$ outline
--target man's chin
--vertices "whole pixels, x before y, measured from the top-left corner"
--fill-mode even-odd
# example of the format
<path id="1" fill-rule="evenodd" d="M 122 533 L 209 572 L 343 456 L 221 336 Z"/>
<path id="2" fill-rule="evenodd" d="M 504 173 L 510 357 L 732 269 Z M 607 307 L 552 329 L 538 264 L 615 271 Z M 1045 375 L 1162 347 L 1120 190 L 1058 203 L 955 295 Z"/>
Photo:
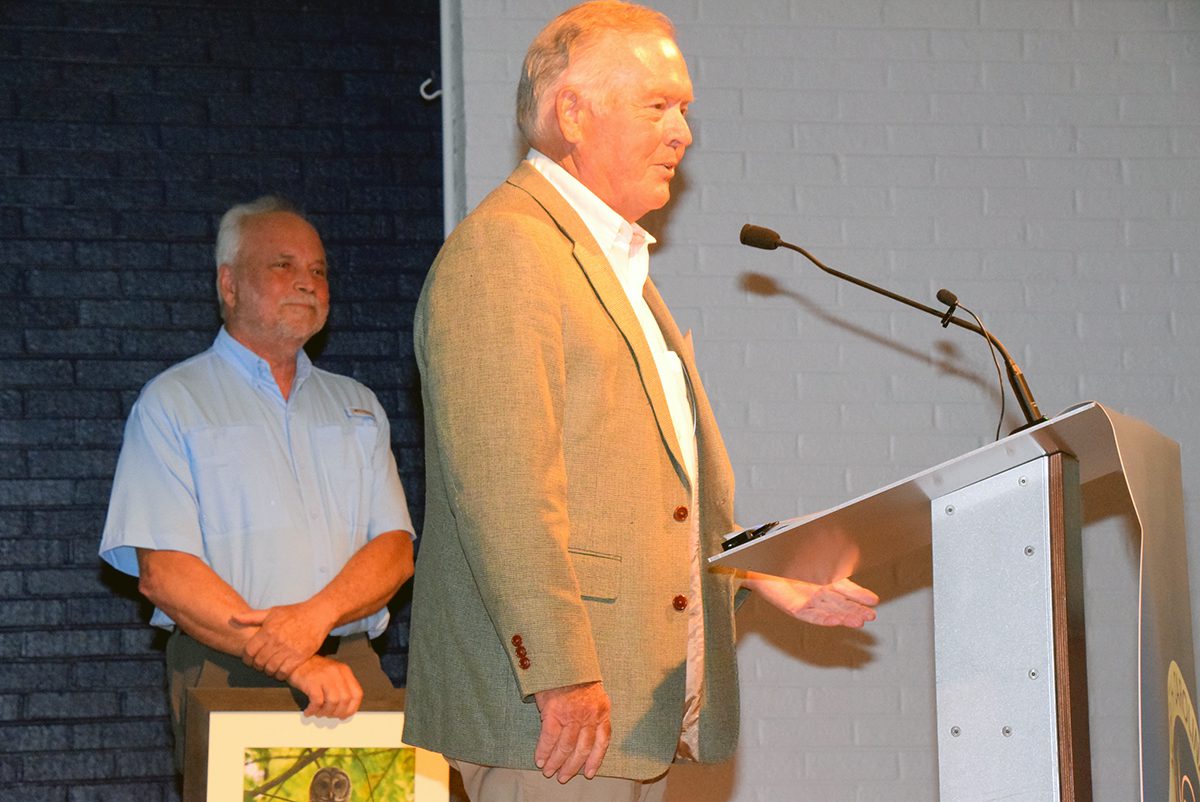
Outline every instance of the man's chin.
<path id="1" fill-rule="evenodd" d="M 321 318 L 319 322 L 314 320 L 299 322 L 282 321 L 277 330 L 281 336 L 290 340 L 294 340 L 305 343 L 314 336 L 324 327 L 325 319 Z"/>
<path id="2" fill-rule="evenodd" d="M 648 208 L 646 210 L 638 219 L 644 217 L 649 214 L 659 211 L 666 206 L 670 199 L 670 195 L 669 192 L 665 192 L 658 198 L 656 198 L 653 204 L 648 204 Z"/>

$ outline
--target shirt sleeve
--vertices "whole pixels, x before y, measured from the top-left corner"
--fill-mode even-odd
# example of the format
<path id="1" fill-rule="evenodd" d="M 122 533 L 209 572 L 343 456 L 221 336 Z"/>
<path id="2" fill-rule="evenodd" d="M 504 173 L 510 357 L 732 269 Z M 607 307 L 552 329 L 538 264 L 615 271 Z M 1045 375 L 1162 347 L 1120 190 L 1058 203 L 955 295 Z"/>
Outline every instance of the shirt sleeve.
<path id="1" fill-rule="evenodd" d="M 371 462 L 373 478 L 372 482 L 368 531 L 368 539 L 372 539 L 382 533 L 399 530 L 405 531 L 415 538 L 414 530 L 407 504 L 406 497 L 391 444 L 390 427 L 386 413 L 372 392 L 370 396 L 372 409 L 379 424 Z"/>
<path id="2" fill-rule="evenodd" d="M 167 413 L 160 396 L 151 384 L 134 405 L 126 425 L 99 552 L 101 557 L 118 570 L 134 576 L 139 575 L 136 548 L 163 549 L 185 552 L 205 560 L 194 479 L 184 438 Z"/>

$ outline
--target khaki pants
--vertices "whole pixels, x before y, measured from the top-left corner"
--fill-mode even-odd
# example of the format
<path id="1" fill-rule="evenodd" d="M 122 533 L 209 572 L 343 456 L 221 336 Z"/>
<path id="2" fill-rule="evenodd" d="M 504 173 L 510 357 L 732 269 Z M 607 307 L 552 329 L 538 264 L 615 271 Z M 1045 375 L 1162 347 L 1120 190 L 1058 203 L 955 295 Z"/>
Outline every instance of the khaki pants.
<path id="1" fill-rule="evenodd" d="M 579 774 L 564 785 L 553 778 L 547 779 L 538 771 L 483 766 L 458 760 L 448 760 L 462 774 L 464 786 L 471 802 L 660 802 L 666 797 L 666 774 L 649 781 L 644 781 L 598 776 L 590 781 Z"/>
<path id="2" fill-rule="evenodd" d="M 257 688 L 288 688 L 288 684 L 268 676 L 242 663 L 241 659 L 206 646 L 176 628 L 167 643 L 166 658 L 176 770 L 182 773 L 185 759 L 186 705 L 187 689 L 196 687 Z M 355 634 L 338 639 L 336 650 L 328 656 L 349 665 L 366 694 L 375 691 L 389 691 L 394 687 L 380 665 L 379 657 L 372 648 L 366 634 Z"/>

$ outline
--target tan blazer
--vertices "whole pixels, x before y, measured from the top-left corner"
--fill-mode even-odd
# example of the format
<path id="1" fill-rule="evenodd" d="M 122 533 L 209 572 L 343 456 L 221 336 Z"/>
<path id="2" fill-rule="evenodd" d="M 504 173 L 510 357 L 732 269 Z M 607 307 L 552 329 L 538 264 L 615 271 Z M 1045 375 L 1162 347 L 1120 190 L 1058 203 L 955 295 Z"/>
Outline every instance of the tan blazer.
<path id="1" fill-rule="evenodd" d="M 648 780 L 666 771 L 676 750 L 683 706 L 687 615 L 676 608 L 676 597 L 689 595 L 689 518 L 698 514 L 704 555 L 715 552 L 720 535 L 732 529 L 733 474 L 690 350 L 652 284 L 645 295 L 670 347 L 680 354 L 694 389 L 699 449 L 699 503 L 696 509 L 652 353 L 616 276 L 580 218 L 535 169 L 524 163 L 452 232 L 431 269 L 417 307 L 414 336 L 424 402 L 426 446 L 426 517 L 416 568 L 407 694 L 406 742 L 479 764 L 531 769 L 540 723 L 533 692 L 601 679 L 612 701 L 613 739 L 600 774 Z M 737 736 L 738 712 L 733 630 L 734 583 L 728 574 L 703 572 L 706 647 L 700 759 L 723 760 L 732 753 Z"/>

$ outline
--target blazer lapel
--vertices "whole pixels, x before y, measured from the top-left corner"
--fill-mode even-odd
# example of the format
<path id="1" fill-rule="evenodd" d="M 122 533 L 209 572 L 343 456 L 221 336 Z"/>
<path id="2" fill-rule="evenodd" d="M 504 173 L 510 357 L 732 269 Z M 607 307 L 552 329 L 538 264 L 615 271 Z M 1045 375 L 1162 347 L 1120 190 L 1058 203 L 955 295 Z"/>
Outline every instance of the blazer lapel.
<path id="1" fill-rule="evenodd" d="M 641 326 L 632 307 L 611 266 L 581 218 L 551 184 L 527 162 L 523 162 L 510 176 L 508 182 L 530 194 L 554 220 L 560 230 L 573 244 L 573 254 L 601 304 L 628 344 L 663 441 L 675 464 L 677 472 L 685 485 L 690 485 L 657 367 Z"/>
<path id="2" fill-rule="evenodd" d="M 732 477 L 728 475 L 728 456 L 695 362 L 691 333 L 682 334 L 652 280 L 648 280 L 644 289 L 643 296 L 662 330 L 667 346 L 678 354 L 687 374 L 687 382 L 693 398 L 696 429 L 699 471 L 703 479 L 702 485 L 707 488 L 704 493 L 707 498 L 724 499 L 729 495 L 730 481 Z"/>

